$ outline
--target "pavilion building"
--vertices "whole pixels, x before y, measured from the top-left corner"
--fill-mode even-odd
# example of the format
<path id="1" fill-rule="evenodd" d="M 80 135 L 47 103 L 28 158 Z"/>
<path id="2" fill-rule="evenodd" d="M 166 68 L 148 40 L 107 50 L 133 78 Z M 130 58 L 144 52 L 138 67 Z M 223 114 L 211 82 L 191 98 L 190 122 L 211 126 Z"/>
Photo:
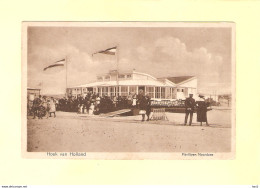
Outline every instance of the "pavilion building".
<path id="1" fill-rule="evenodd" d="M 102 75 L 98 75 L 96 82 L 90 83 L 69 88 L 67 88 L 67 95 L 72 96 L 85 95 L 89 92 L 97 93 L 101 96 L 109 96 L 111 97 L 119 95 L 120 96 L 124 96 L 133 95 L 134 93 L 138 94 L 138 91 L 142 89 L 146 93 L 150 96 L 152 100 L 169 100 L 184 99 L 190 95 L 188 94 L 197 94 L 197 78 L 194 76 L 167 77 L 161 78 L 156 78 L 150 75 L 145 73 L 137 72 L 133 70 L 132 72 L 119 73 L 119 74 L 115 71 L 110 71 L 109 73 Z"/>

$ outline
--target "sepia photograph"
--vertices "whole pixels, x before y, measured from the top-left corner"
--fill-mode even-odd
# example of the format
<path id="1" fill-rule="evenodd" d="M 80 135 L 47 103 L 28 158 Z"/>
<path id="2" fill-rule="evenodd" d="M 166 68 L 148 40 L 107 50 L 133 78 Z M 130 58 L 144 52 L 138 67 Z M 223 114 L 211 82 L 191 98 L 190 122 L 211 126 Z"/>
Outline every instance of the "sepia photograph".
<path id="1" fill-rule="evenodd" d="M 180 22 L 23 22 L 22 29 L 22 155 L 31 158 L 68 158 L 105 159 L 235 159 L 235 99 L 236 95 L 235 84 L 235 24 L 230 22 L 214 22 L 210 23 Z"/>

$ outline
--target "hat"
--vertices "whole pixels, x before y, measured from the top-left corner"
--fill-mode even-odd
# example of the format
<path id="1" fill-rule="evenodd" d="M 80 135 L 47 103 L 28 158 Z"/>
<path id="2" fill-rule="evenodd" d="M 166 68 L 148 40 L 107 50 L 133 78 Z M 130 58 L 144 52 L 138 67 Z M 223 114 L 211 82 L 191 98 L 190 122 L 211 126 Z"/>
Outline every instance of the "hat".
<path id="1" fill-rule="evenodd" d="M 200 94 L 199 95 L 200 98 L 204 98 L 204 96 Z"/>

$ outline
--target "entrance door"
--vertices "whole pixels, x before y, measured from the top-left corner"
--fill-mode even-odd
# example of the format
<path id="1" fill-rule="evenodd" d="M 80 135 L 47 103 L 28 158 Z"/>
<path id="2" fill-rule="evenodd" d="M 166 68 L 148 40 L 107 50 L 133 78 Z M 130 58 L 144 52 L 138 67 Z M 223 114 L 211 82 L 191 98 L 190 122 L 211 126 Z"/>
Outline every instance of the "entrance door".
<path id="1" fill-rule="evenodd" d="M 140 90 L 143 90 L 144 94 L 145 92 L 145 86 L 139 86 L 138 89 L 138 94 Z"/>
<path id="2" fill-rule="evenodd" d="M 87 89 L 89 92 L 93 92 L 93 88 L 92 87 L 88 87 Z"/>

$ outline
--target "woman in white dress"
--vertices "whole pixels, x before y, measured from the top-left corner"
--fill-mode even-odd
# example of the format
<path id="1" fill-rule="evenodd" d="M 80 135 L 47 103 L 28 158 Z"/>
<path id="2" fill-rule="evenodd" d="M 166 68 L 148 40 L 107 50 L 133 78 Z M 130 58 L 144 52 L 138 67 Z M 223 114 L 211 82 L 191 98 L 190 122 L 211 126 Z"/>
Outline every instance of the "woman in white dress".
<path id="1" fill-rule="evenodd" d="M 56 107 L 53 97 L 51 97 L 50 104 L 50 112 L 49 110 L 50 118 L 52 113 L 54 114 L 54 119 L 56 116 Z"/>
<path id="2" fill-rule="evenodd" d="M 93 115 L 94 109 L 94 104 L 92 102 L 89 109 L 89 115 Z"/>

